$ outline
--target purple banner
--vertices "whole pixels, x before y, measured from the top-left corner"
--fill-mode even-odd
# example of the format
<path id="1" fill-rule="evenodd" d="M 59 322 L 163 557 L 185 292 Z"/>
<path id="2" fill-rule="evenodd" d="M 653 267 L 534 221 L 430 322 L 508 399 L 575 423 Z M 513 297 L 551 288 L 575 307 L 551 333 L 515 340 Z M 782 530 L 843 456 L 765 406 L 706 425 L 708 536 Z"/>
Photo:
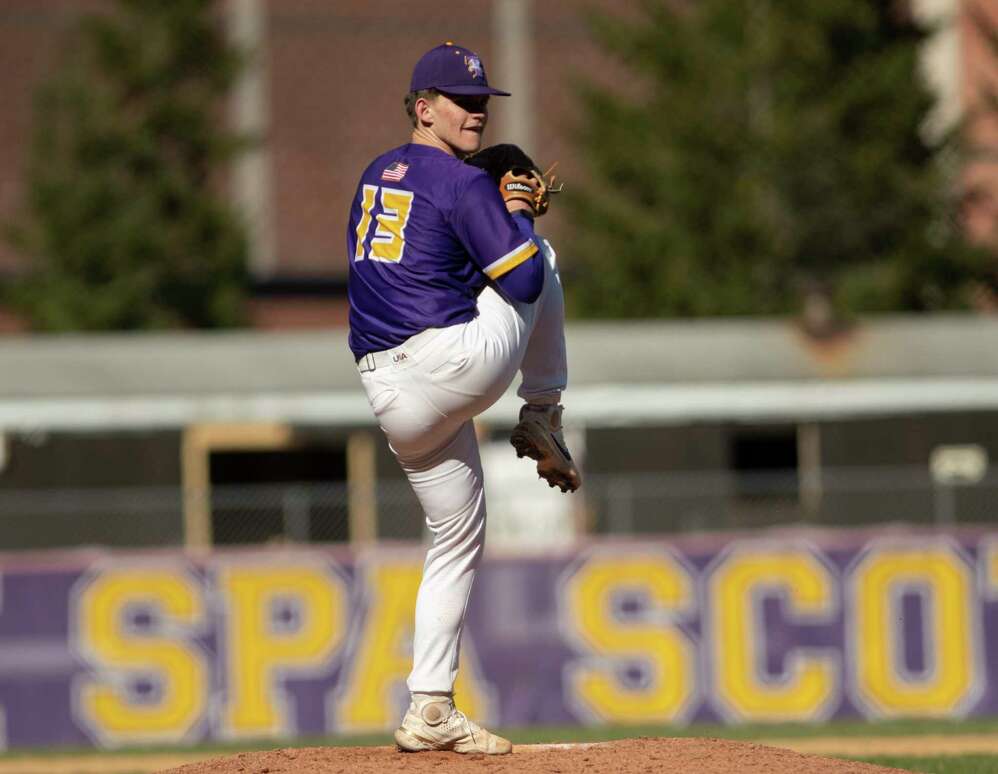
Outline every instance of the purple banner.
<path id="1" fill-rule="evenodd" d="M 587 544 L 566 553 L 488 558 L 476 580 L 465 632 L 457 699 L 468 714 L 494 726 L 648 723 L 820 721 L 832 717 L 955 717 L 998 714 L 998 533 L 896 531 L 773 532 L 777 537 L 712 536 Z M 0 741 L 8 747 L 94 744 L 103 747 L 381 731 L 395 727 L 407 700 L 413 609 L 423 556 L 422 548 L 388 546 L 352 553 L 344 549 L 219 552 L 200 562 L 177 552 L 8 556 L 0 560 Z"/>

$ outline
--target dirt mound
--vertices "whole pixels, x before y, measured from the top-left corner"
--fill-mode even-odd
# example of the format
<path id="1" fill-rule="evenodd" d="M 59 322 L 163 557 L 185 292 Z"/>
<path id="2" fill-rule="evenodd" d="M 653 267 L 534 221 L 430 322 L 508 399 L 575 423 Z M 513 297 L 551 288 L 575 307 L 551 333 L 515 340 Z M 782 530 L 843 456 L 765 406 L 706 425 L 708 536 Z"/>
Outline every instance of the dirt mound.
<path id="1" fill-rule="evenodd" d="M 883 774 L 902 771 L 862 763 L 802 754 L 786 749 L 726 740 L 695 738 L 641 738 L 607 743 L 560 745 L 531 745 L 515 747 L 512 756 L 461 755 L 450 753 L 403 754 L 390 747 L 336 747 L 285 749 L 248 753 L 198 762 L 169 770 L 169 774 L 382 774 L 386 772 L 473 772 L 529 774 L 535 772 L 635 774 L 649 772 L 668 774 L 729 774 L 765 772 L 772 774 Z"/>

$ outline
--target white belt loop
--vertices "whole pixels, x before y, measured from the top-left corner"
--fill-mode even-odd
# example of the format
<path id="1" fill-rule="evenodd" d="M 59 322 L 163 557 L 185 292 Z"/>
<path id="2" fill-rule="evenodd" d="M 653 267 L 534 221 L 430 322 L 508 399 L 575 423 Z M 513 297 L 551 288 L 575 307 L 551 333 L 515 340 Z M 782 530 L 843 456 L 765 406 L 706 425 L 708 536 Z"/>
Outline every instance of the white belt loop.
<path id="1" fill-rule="evenodd" d="M 397 347 L 387 350 L 365 354 L 357 363 L 357 367 L 360 373 L 370 372 L 396 364 L 410 357 L 410 352 L 418 352 L 422 347 L 435 339 L 440 333 L 442 329 L 429 328 L 414 335 Z M 402 357 L 398 358 L 398 350 L 402 350 Z"/>

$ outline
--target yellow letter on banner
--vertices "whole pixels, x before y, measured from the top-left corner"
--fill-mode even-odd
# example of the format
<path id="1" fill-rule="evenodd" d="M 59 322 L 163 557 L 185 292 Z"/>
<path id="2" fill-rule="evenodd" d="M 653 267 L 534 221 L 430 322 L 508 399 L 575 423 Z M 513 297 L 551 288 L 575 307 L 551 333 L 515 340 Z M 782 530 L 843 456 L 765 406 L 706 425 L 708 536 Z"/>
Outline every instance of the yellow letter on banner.
<path id="1" fill-rule="evenodd" d="M 971 575 L 964 561 L 953 546 L 937 543 L 932 545 L 873 549 L 860 561 L 851 574 L 850 590 L 854 611 L 849 637 L 854 661 L 856 699 L 878 716 L 939 716 L 957 714 L 967 709 L 979 687 L 976 632 L 972 616 L 977 603 Z M 904 664 L 905 640 L 900 602 L 905 591 L 920 593 L 922 597 L 922 632 L 918 633 L 924 643 L 925 668 L 915 675 Z"/>
<path id="2" fill-rule="evenodd" d="M 577 641 L 587 655 L 566 669 L 566 689 L 569 701 L 585 718 L 608 722 L 632 723 L 681 721 L 691 708 L 698 689 L 694 645 L 676 624 L 676 618 L 691 611 L 694 605 L 694 585 L 689 571 L 679 561 L 664 553 L 594 555 L 568 577 L 562 590 L 562 621 L 570 637 Z M 641 607 L 629 620 L 618 617 L 616 605 L 627 594 Z M 622 668 L 631 666 L 641 675 L 630 684 L 621 679 Z"/>
<path id="3" fill-rule="evenodd" d="M 414 609 L 422 572 L 422 564 L 410 562 L 380 562 L 368 566 L 365 572 L 368 605 L 365 622 L 357 642 L 350 649 L 348 682 L 335 701 L 336 731 L 363 732 L 392 728 L 400 721 L 398 696 L 406 703 L 408 694 L 405 681 L 412 667 L 411 649 L 414 626 Z M 489 714 L 487 691 L 479 674 L 467 630 L 463 634 L 460 666 L 455 686 L 455 703 L 466 714 L 486 722 Z"/>
<path id="4" fill-rule="evenodd" d="M 75 600 L 75 639 L 80 653 L 95 670 L 95 676 L 85 678 L 76 688 L 75 705 L 83 723 L 107 746 L 146 742 L 183 741 L 201 720 L 206 708 L 206 667 L 199 649 L 188 641 L 194 629 L 204 621 L 203 599 L 198 584 L 179 568 L 134 567 L 104 571 L 87 580 Z"/>
<path id="5" fill-rule="evenodd" d="M 834 580 L 830 572 L 807 547 L 761 547 L 741 548 L 723 558 L 710 577 L 711 648 L 716 693 L 728 715 L 739 721 L 761 721 L 814 720 L 825 716 L 833 709 L 838 697 L 839 662 L 835 656 L 818 654 L 801 647 L 787 656 L 783 677 L 767 680 L 761 672 L 765 663 L 766 643 L 759 592 L 776 591 L 784 602 L 784 614 L 795 619 L 826 620 L 838 610 Z"/>
<path id="6" fill-rule="evenodd" d="M 989 598 L 998 597 L 998 539 L 992 538 L 981 542 L 978 551 L 979 560 L 982 564 L 983 588 L 985 595 Z"/>
<path id="7" fill-rule="evenodd" d="M 343 580 L 325 567 L 299 561 L 292 565 L 257 563 L 223 565 L 217 572 L 218 587 L 224 603 L 225 618 L 226 692 L 222 718 L 222 732 L 231 737 L 260 737 L 285 734 L 294 730 L 292 710 L 281 682 L 288 673 L 303 675 L 326 671 L 344 636 L 347 617 L 347 603 Z"/>

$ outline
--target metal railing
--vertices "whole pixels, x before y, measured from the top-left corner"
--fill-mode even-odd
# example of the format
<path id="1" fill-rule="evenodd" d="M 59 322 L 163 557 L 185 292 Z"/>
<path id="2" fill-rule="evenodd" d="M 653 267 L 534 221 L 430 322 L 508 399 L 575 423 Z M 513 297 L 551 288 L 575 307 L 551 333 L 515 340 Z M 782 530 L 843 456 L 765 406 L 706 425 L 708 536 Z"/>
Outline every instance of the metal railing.
<path id="1" fill-rule="evenodd" d="M 624 535 L 738 529 L 784 525 L 849 526 L 894 522 L 946 526 L 971 523 L 998 523 L 998 474 L 989 474 L 973 485 L 945 486 L 935 483 L 923 467 L 828 468 L 815 480 L 805 480 L 793 471 L 745 474 L 728 471 L 643 474 L 590 474 L 579 494 L 564 497 L 537 483 L 537 493 L 496 481 L 488 482 L 489 526 L 507 542 L 531 543 L 533 527 L 546 528 L 546 538 L 569 540 L 581 533 Z M 71 490 L 0 490 L 0 550 L 96 545 L 119 546 L 182 546 L 184 498 L 179 486 Z M 282 542 L 313 543 L 350 541 L 350 492 L 345 482 L 324 484 L 302 483 L 215 487 L 210 494 L 213 540 L 218 545 Z M 375 491 L 375 534 L 378 539 L 420 539 L 423 535 L 422 513 L 406 481 L 382 481 Z"/>

